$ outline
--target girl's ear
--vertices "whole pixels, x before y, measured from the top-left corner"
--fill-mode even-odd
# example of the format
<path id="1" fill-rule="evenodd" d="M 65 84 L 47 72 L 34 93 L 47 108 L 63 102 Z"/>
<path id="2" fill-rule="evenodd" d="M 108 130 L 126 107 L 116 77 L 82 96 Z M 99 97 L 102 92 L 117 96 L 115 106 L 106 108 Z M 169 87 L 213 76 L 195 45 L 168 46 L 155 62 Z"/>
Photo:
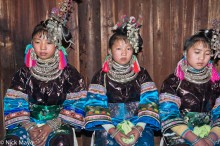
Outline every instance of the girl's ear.
<path id="1" fill-rule="evenodd" d="M 110 48 L 108 50 L 108 54 L 110 54 L 111 56 L 112 52 Z"/>
<path id="2" fill-rule="evenodd" d="M 186 59 L 187 52 L 186 49 L 183 53 L 183 55 Z"/>

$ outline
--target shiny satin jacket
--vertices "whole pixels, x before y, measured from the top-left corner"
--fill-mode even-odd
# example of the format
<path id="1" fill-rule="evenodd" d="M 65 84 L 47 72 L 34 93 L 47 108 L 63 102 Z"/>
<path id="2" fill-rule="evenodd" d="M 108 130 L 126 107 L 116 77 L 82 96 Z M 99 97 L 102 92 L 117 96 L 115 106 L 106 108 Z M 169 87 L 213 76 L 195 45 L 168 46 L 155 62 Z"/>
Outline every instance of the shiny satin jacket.
<path id="1" fill-rule="evenodd" d="M 77 127 L 82 127 L 84 124 L 84 118 L 83 120 L 84 113 L 83 100 L 85 99 L 87 92 L 85 91 L 84 82 L 82 78 L 78 72 L 75 68 L 68 64 L 64 69 L 61 75 L 57 78 L 48 82 L 40 81 L 33 77 L 30 72 L 29 68 L 25 66 L 19 69 L 14 76 L 12 80 L 10 88 L 8 89 L 4 99 L 4 108 L 5 122 L 6 128 L 10 129 L 16 127 L 21 122 L 30 120 L 35 122 L 39 124 L 44 123 L 48 120 L 53 118 L 60 117 L 63 122 Z"/>
<path id="2" fill-rule="evenodd" d="M 187 122 L 184 118 L 185 113 L 196 112 L 198 116 L 198 115 L 203 113 L 207 115 L 211 115 L 210 119 L 211 121 L 210 126 L 220 126 L 220 81 L 218 80 L 214 82 L 210 80 L 208 82 L 200 84 L 193 83 L 186 80 L 185 79 L 181 80 L 174 74 L 171 74 L 164 82 L 161 88 L 160 97 L 160 115 L 162 128 L 162 132 L 164 132 L 168 131 L 173 127 L 178 125 L 187 124 Z"/>
<path id="3" fill-rule="evenodd" d="M 143 122 L 148 125 L 146 127 L 158 130 L 160 128 L 158 112 L 158 92 L 156 87 L 154 83 L 145 69 L 141 67 L 141 71 L 138 74 L 136 78 L 128 82 L 124 83 L 120 83 L 112 80 L 108 78 L 107 74 L 101 70 L 94 76 L 88 90 L 87 99 L 86 106 L 85 104 L 86 110 L 86 114 L 85 121 L 86 123 L 85 128 L 95 130 L 99 129 L 104 124 L 111 124 L 116 125 L 124 120 L 129 120 L 135 124 L 139 122 Z"/>

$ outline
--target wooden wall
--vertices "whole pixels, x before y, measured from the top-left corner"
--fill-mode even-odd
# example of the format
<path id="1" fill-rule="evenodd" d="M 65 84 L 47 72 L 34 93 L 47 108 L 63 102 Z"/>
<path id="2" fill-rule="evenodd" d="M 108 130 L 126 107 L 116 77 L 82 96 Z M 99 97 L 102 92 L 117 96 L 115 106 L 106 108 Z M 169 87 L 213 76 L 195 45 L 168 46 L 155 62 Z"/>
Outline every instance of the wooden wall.
<path id="1" fill-rule="evenodd" d="M 200 29 L 211 27 L 211 20 L 216 18 L 220 20 L 220 0 L 82 0 L 79 4 L 75 3 L 68 26 L 72 30 L 74 45 L 74 50 L 68 50 L 69 54 L 69 62 L 77 68 L 84 77 L 88 85 L 94 73 L 99 69 L 106 56 L 108 40 L 111 35 L 111 27 L 119 20 L 122 15 L 132 15 L 136 17 L 142 17 L 143 20 L 141 32 L 144 41 L 143 48 L 143 52 L 139 54 L 138 58 L 141 65 L 146 68 L 159 89 L 162 82 L 171 72 L 173 72 L 178 61 L 182 55 L 182 48 L 184 40 L 189 36 Z M 46 18 L 52 7 L 57 6 L 61 0 L 0 0 L 0 58 L 1 62 L 0 71 L 0 95 L 1 99 L 0 106 L 0 115 L 3 115 L 3 104 L 2 100 L 7 88 L 9 87 L 10 81 L 14 73 L 23 63 L 25 46 L 31 42 L 31 34 L 35 25 Z M 3 124 L 0 127 L 0 136 L 3 136 Z M 1 116 L 0 121 L 3 121 L 3 116 Z"/>

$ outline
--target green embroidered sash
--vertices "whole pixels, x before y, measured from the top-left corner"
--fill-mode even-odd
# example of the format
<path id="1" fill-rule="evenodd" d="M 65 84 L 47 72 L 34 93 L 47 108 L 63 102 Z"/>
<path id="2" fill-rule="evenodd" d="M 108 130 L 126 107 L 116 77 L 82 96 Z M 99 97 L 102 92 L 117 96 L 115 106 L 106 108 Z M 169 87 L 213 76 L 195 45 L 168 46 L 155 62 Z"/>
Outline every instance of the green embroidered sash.
<path id="1" fill-rule="evenodd" d="M 50 120 L 55 118 L 58 117 L 59 114 L 62 107 L 59 105 L 54 105 L 50 106 L 38 105 L 34 104 L 30 106 L 30 113 L 31 117 L 32 117 L 38 120 Z"/>

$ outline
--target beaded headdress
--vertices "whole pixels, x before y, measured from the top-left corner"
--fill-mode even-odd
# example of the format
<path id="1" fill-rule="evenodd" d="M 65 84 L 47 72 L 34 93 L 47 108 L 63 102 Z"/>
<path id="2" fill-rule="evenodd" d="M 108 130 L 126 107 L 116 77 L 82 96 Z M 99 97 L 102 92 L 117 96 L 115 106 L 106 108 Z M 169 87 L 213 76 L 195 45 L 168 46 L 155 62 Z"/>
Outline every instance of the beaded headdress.
<path id="1" fill-rule="evenodd" d="M 123 15 L 122 18 L 122 20 L 116 24 L 113 28 L 113 32 L 115 32 L 120 29 L 121 30 L 126 31 L 127 36 L 128 40 L 132 46 L 136 54 L 137 52 L 138 54 L 139 48 L 140 47 L 141 47 L 139 43 L 139 31 L 141 27 L 140 23 L 137 22 L 134 16 L 129 17 L 125 15 Z"/>
<path id="2" fill-rule="evenodd" d="M 220 58 L 220 20 L 215 20 L 217 19 L 213 20 L 212 24 L 213 28 L 212 35 L 211 44 L 211 48 L 213 51 L 213 55 L 214 59 L 216 58 Z"/>
<path id="3" fill-rule="evenodd" d="M 71 0 L 65 0 L 60 4 L 59 8 L 53 8 L 50 15 L 48 20 L 46 20 L 47 22 L 46 26 L 48 31 L 48 39 L 52 42 L 57 46 L 62 46 L 62 38 L 66 38 L 62 36 L 64 35 L 63 31 L 63 27 L 61 26 L 66 26 L 66 23 L 68 19 L 71 12 L 72 6 L 73 1 Z M 73 42 L 70 40 L 64 40 L 68 43 L 70 43 L 70 46 Z"/>

